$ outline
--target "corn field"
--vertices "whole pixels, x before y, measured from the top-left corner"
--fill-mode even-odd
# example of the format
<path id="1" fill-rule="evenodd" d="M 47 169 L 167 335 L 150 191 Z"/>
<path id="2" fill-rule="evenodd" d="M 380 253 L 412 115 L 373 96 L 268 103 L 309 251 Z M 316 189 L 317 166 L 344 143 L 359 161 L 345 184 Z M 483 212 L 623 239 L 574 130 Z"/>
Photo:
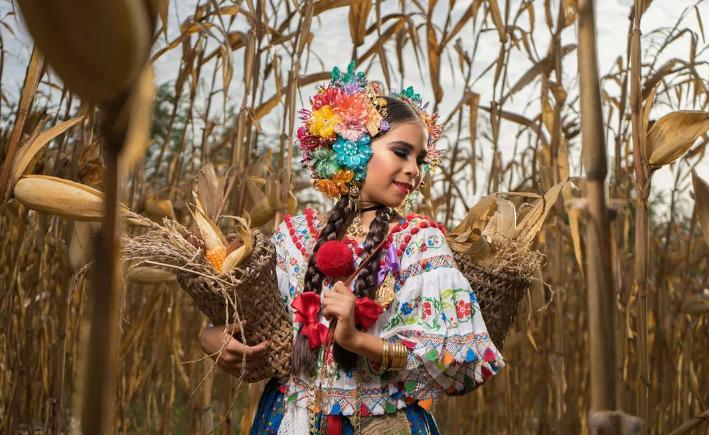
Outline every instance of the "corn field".
<path id="1" fill-rule="evenodd" d="M 80 433 L 92 424 L 89 410 L 98 396 L 115 391 L 99 401 L 114 423 L 105 433 L 242 433 L 248 430 L 260 393 L 258 384 L 247 385 L 213 367 L 199 347 L 198 334 L 207 321 L 172 275 L 153 271 L 123 277 L 109 237 L 101 242 L 102 199 L 79 207 L 88 219 L 74 220 L 69 205 L 50 195 L 32 208 L 15 197 L 17 182 L 35 175 L 57 176 L 104 192 L 115 217 L 123 206 L 155 221 L 168 216 L 188 225 L 192 186 L 200 168 L 211 162 L 230 188 L 225 214 L 251 217 L 253 223 L 269 234 L 286 213 L 299 213 L 307 206 L 326 210 L 331 204 L 311 188 L 293 143 L 297 111 L 333 68 L 353 61 L 386 89 L 397 90 L 413 82 L 445 121 L 443 169 L 426 180 L 421 211 L 452 229 L 479 198 L 493 192 L 518 192 L 534 198 L 567 181 L 534 245 L 546 256 L 504 346 L 507 367 L 482 388 L 467 396 L 440 400 L 433 411 L 443 434 L 591 433 L 599 428 L 589 416 L 596 382 L 591 366 L 612 377 L 609 409 L 641 419 L 648 434 L 709 434 L 709 166 L 703 161 L 709 139 L 709 55 L 703 20 L 709 10 L 702 1 L 686 4 L 677 19 L 652 29 L 642 23 L 660 1 L 626 1 L 623 39 L 614 42 L 620 55 L 609 70 L 597 71 L 593 33 L 588 33 L 593 0 L 484 0 L 456 1 L 264 0 L 134 1 L 146 22 L 122 23 L 135 15 L 110 12 L 121 2 L 49 0 L 39 9 L 29 0 L 4 1 L 0 10 L 0 100 L 0 300 L 0 434 Z M 598 313 L 611 354 L 599 354 L 590 334 L 591 287 L 608 291 L 608 310 Z M 99 311 L 105 313 L 106 372 L 94 372 L 92 344 L 104 342 L 95 325 Z M 588 241 L 595 230 L 593 192 L 601 192 L 600 208 L 607 219 L 607 244 Z M 72 278 L 89 260 L 97 260 L 93 281 Z M 124 215 L 114 221 L 116 232 L 141 233 Z M 607 151 L 594 161 L 587 152 L 589 137 Z M 120 28 L 131 37 L 84 37 Z M 12 52 L 13 40 L 26 39 L 25 57 Z M 595 28 L 606 24 L 598 9 L 606 0 L 596 1 Z M 598 274 L 593 257 L 609 266 Z M 599 110 L 585 104 L 598 94 Z M 523 214 L 523 194 L 513 198 Z M 108 252 L 109 264 L 102 270 L 101 259 Z"/>

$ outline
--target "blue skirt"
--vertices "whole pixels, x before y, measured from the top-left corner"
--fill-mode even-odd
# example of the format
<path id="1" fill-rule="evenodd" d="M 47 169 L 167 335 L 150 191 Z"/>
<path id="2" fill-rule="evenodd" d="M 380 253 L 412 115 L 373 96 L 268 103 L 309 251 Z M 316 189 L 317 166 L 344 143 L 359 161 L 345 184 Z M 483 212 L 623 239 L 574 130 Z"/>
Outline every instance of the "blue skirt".
<path id="1" fill-rule="evenodd" d="M 285 413 L 285 396 L 279 389 L 279 383 L 277 379 L 271 379 L 267 384 L 261 397 L 255 417 L 250 431 L 250 435 L 277 434 L 280 425 Z M 407 418 L 410 423 L 412 435 L 440 435 L 435 420 L 430 413 L 417 404 L 410 404 L 405 409 Z M 349 419 L 346 417 L 342 419 L 343 425 L 343 435 L 352 435 L 354 431 Z M 321 412 L 317 419 L 321 419 L 327 417 Z"/>

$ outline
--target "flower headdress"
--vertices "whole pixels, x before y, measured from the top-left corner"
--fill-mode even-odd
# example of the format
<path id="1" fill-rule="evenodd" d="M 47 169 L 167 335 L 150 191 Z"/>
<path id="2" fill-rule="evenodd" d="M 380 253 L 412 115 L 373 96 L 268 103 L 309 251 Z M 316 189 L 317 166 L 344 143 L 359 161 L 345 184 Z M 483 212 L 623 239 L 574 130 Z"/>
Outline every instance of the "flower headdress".
<path id="1" fill-rule="evenodd" d="M 321 86 L 310 100 L 311 108 L 300 110 L 301 127 L 297 131 L 298 142 L 302 153 L 302 161 L 310 170 L 316 189 L 333 198 L 338 198 L 363 181 L 366 175 L 366 166 L 372 155 L 371 144 L 372 138 L 382 131 L 387 131 L 390 127 L 385 119 L 386 115 L 386 101 L 380 94 L 376 83 L 368 82 L 364 73 L 355 71 L 355 63 L 351 62 L 345 73 L 336 67 L 332 70 L 330 83 L 326 86 Z M 392 95 L 410 105 L 420 117 L 428 131 L 427 160 L 424 171 L 436 166 L 440 163 L 440 152 L 436 148 L 436 143 L 441 133 L 441 126 L 437 124 L 437 115 L 426 113 L 427 104 L 422 104 L 421 96 L 410 87 Z"/>

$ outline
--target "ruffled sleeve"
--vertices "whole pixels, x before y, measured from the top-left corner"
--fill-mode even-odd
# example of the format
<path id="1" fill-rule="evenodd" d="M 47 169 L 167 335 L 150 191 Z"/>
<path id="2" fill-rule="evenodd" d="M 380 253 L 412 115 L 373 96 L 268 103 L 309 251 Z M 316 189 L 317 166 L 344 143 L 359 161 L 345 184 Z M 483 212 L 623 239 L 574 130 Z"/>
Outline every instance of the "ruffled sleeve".
<path id="1" fill-rule="evenodd" d="M 317 241 L 320 224 L 314 210 L 307 208 L 304 214 L 294 216 L 286 215 L 272 236 L 270 241 L 275 245 L 276 257 L 276 272 L 280 294 L 286 309 L 291 312 L 290 304 L 295 294 L 301 292 L 307 266 L 307 261 Z"/>
<path id="2" fill-rule="evenodd" d="M 400 266 L 395 287 L 396 297 L 389 309 L 388 321 L 383 325 L 382 337 L 402 340 L 409 350 L 406 366 L 396 374 L 392 381 L 404 387 L 405 395 L 420 401 L 437 399 L 444 394 L 458 395 L 470 391 L 500 370 L 504 365 L 503 358 L 490 339 L 474 292 L 466 278 L 456 267 L 452 253 L 441 230 L 433 225 L 421 228 L 414 219 L 409 225 L 416 229 L 400 233 L 399 242 Z"/>
<path id="3" fill-rule="evenodd" d="M 291 256 L 289 252 L 288 245 L 290 244 L 288 232 L 285 220 L 279 224 L 270 241 L 274 244 L 276 255 L 276 272 L 278 288 L 281 296 L 281 300 L 289 313 L 291 312 L 290 304 L 292 295 L 295 291 L 296 282 L 293 282 L 293 274 L 288 271 L 292 268 Z"/>

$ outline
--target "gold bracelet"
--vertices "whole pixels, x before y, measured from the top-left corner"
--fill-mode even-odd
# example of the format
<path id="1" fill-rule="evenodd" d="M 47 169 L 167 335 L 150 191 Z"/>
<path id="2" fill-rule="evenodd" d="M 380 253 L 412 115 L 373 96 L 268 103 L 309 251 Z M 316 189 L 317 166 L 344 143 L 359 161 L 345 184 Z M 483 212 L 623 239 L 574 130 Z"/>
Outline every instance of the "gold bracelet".
<path id="1" fill-rule="evenodd" d="M 384 371 L 388 370 L 391 363 L 391 358 L 389 354 L 390 349 L 390 345 L 388 341 L 384 339 L 383 344 L 383 353 L 382 358 L 381 367 Z"/>
<path id="2" fill-rule="evenodd" d="M 392 362 L 390 368 L 391 370 L 396 371 L 401 370 L 406 364 L 407 359 L 408 355 L 408 348 L 398 341 L 397 343 L 393 344 L 393 348 L 391 352 L 391 356 Z"/>

